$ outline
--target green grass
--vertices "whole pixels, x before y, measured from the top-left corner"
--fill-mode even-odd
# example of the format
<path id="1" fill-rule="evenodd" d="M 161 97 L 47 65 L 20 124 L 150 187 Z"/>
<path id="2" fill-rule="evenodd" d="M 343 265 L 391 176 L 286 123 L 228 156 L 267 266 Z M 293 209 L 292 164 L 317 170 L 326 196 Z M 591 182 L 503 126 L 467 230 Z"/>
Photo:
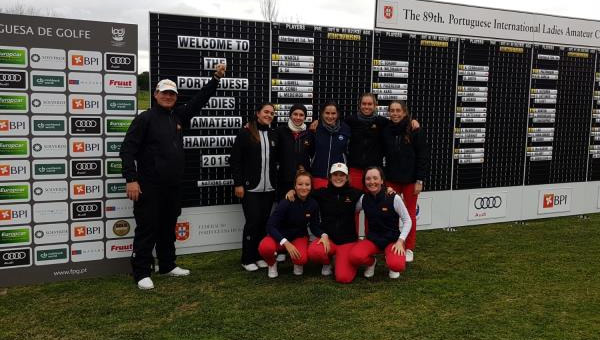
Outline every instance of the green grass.
<path id="1" fill-rule="evenodd" d="M 151 100 L 150 93 L 148 90 L 142 90 L 138 89 L 137 97 L 138 101 L 138 110 L 145 110 L 149 108 Z"/>
<path id="2" fill-rule="evenodd" d="M 155 290 L 139 291 L 127 275 L 22 287 L 10 288 L 7 295 L 0 297 L 0 338 L 5 339 L 411 339 L 599 339 L 600 332 L 600 214 L 586 220 L 573 217 L 528 222 L 524 225 L 504 224 L 459 228 L 455 233 L 439 230 L 419 232 L 415 260 L 397 281 L 391 281 L 381 261 L 373 278 L 368 280 L 359 275 L 351 285 L 341 285 L 319 275 L 320 267 L 308 265 L 303 277 L 292 276 L 290 263 L 280 266 L 280 278 L 268 279 L 264 270 L 253 273 L 243 272 L 239 264 L 240 250 L 183 256 L 179 258 L 179 264 L 192 270 L 192 275 L 184 278 L 155 277 Z"/>

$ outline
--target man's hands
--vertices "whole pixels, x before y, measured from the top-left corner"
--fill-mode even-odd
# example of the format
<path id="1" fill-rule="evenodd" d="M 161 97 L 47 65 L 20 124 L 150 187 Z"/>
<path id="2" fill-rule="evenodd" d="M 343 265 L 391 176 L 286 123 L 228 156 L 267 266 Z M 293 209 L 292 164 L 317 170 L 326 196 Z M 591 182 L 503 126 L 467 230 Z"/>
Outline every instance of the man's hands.
<path id="1" fill-rule="evenodd" d="M 224 64 L 219 64 L 216 66 L 216 70 L 214 75 L 219 79 L 224 77 L 226 69 L 226 65 Z"/>
<path id="2" fill-rule="evenodd" d="M 140 188 L 139 184 L 136 180 L 135 182 L 130 182 L 126 184 L 126 189 L 127 197 L 135 202 L 137 202 L 140 197 L 140 195 L 142 192 Z"/>
<path id="3" fill-rule="evenodd" d="M 234 188 L 234 192 L 235 196 L 241 199 L 244 197 L 244 187 L 242 186 L 235 186 Z"/>

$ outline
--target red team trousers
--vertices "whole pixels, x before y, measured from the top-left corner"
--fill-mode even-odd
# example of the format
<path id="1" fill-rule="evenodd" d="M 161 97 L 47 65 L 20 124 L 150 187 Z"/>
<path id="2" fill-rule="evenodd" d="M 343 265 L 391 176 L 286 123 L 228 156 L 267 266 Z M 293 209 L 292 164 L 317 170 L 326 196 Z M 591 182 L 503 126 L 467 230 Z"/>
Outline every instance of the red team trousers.
<path id="1" fill-rule="evenodd" d="M 365 265 L 368 266 L 372 265 L 375 259 L 373 255 L 383 252 L 371 241 L 366 239 L 356 242 L 352 248 L 349 255 L 350 264 L 356 267 Z M 392 247 L 395 243 L 391 243 L 385 247 L 384 252 L 387 266 L 390 270 L 398 272 L 404 271 L 406 266 L 405 255 L 398 255 L 393 252 Z"/>
<path id="2" fill-rule="evenodd" d="M 316 263 L 325 265 L 330 264 L 330 256 L 335 255 L 335 263 L 334 268 L 336 281 L 342 283 L 348 283 L 352 282 L 357 272 L 357 268 L 352 265 L 349 260 L 350 251 L 356 242 L 347 243 L 342 245 L 337 245 L 330 240 L 330 248 L 328 253 L 325 252 L 325 249 L 322 243 L 318 243 L 320 239 L 317 239 L 312 242 L 308 248 L 308 256 L 311 261 Z"/>
<path id="3" fill-rule="evenodd" d="M 280 253 L 286 250 L 284 246 L 278 244 L 276 240 L 270 236 L 266 236 L 260 243 L 258 249 L 259 253 L 268 265 L 272 265 L 276 263 L 276 259 L 277 253 Z M 292 262 L 297 265 L 305 265 L 308 260 L 308 237 L 306 236 L 304 237 L 300 237 L 295 239 L 290 242 L 296 247 L 300 254 L 300 259 L 293 259 L 292 257 Z"/>
<path id="4" fill-rule="evenodd" d="M 387 184 L 399 194 L 402 193 L 403 200 L 408 212 L 411 219 L 412 225 L 411 229 L 407 237 L 405 244 L 406 249 L 413 250 L 415 249 L 416 239 L 416 210 L 418 195 L 414 194 L 415 183 L 406 184 L 402 184 L 393 182 L 387 182 Z"/>

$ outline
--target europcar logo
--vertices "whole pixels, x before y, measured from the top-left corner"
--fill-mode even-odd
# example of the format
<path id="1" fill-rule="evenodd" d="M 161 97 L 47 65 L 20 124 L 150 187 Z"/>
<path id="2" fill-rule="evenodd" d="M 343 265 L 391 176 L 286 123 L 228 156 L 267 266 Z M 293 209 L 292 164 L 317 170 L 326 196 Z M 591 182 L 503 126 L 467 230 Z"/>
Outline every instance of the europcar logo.
<path id="1" fill-rule="evenodd" d="M 95 51 L 90 51 L 70 50 L 68 54 L 69 65 L 69 69 L 73 70 L 90 71 L 102 71 L 102 53 Z"/>
<path id="2" fill-rule="evenodd" d="M 12 139 L 4 138 L 0 138 L 0 159 L 13 158 L 25 158 L 29 156 L 29 140 L 25 138 L 16 138 Z"/>
<path id="3" fill-rule="evenodd" d="M 69 112 L 73 114 L 102 114 L 102 97 L 99 95 L 90 95 L 78 94 L 74 94 L 69 96 Z"/>
<path id="4" fill-rule="evenodd" d="M 26 116 L 8 115 L 0 115 L 0 136 L 25 136 L 29 134 L 29 120 Z"/>
<path id="5" fill-rule="evenodd" d="M 31 227 L 12 227 L 10 228 L 6 228 L 0 229 L 0 247 L 13 246 L 29 245 L 31 242 Z"/>
<path id="6" fill-rule="evenodd" d="M 65 50 L 59 49 L 37 48 L 31 48 L 31 60 L 30 64 L 32 68 L 63 70 L 66 68 L 66 54 Z"/>
<path id="7" fill-rule="evenodd" d="M 24 93 L 12 92 L 2 92 L 0 95 L 0 113 L 27 113 L 29 108 L 28 104 L 29 100 L 28 94 Z"/>
<path id="8" fill-rule="evenodd" d="M 24 68 L 28 66 L 27 49 L 23 47 L 4 46 L 0 46 L 0 67 Z"/>
<path id="9" fill-rule="evenodd" d="M 133 120 L 132 118 L 112 119 L 114 118 L 105 118 L 105 122 L 106 128 L 105 130 L 107 135 L 125 135 L 127 132 Z"/>
<path id="10" fill-rule="evenodd" d="M 14 70 L 0 69 L 0 90 L 27 90 L 28 86 L 28 75 L 26 71 Z"/>
<path id="11" fill-rule="evenodd" d="M 30 199 L 30 183 L 26 182 L 12 182 L 10 183 L 6 183 L 0 184 L 0 203 L 11 203 L 28 202 Z"/>
<path id="12" fill-rule="evenodd" d="M 122 175 L 122 160 L 120 159 L 107 159 L 106 162 L 106 176 L 109 177 L 121 177 Z"/>
<path id="13" fill-rule="evenodd" d="M 25 160 L 0 160 L 0 181 L 5 181 L 28 180 L 30 177 L 30 166 L 29 161 Z"/>

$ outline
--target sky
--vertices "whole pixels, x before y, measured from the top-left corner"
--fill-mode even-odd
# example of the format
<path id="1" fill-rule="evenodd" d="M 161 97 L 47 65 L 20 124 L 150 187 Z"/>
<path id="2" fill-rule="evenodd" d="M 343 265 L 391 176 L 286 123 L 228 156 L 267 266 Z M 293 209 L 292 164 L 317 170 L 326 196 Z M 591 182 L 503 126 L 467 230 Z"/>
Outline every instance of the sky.
<path id="1" fill-rule="evenodd" d="M 80 1 L 66 0 L 0 0 L 1 7 L 11 7 L 17 4 L 38 8 L 41 13 L 51 12 L 56 17 L 138 24 L 139 68 L 140 72 L 148 70 L 149 66 L 148 39 L 149 11 L 165 13 L 254 20 L 263 20 L 260 9 L 260 0 L 101 0 Z M 278 22 L 298 22 L 303 24 L 372 29 L 374 24 L 375 0 L 277 0 L 279 12 Z M 600 2 L 596 0 L 545 1 L 535 0 L 505 0 L 501 2 L 492 0 L 454 0 L 452 3 L 539 13 L 600 20 Z"/>

